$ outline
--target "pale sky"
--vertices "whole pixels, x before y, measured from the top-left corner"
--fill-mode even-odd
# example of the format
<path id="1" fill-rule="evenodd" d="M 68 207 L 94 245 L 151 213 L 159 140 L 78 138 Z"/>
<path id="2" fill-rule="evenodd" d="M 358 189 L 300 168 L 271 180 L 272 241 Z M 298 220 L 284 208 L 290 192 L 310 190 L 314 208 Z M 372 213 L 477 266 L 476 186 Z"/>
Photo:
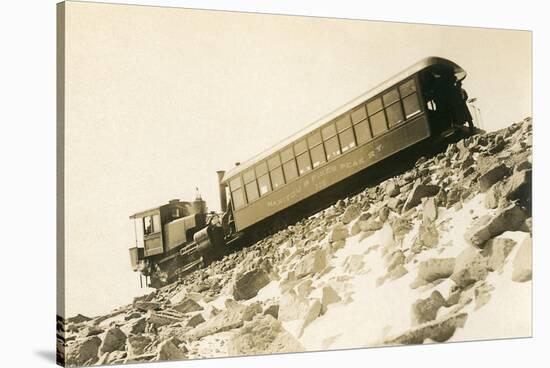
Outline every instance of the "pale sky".
<path id="1" fill-rule="evenodd" d="M 189 10 L 170 8 L 83 3 L 69 3 L 67 12 L 66 91 L 66 315 L 83 314 L 96 315 L 131 301 L 134 296 L 147 290 L 139 288 L 139 275 L 131 271 L 128 250 L 134 243 L 133 223 L 127 217 L 138 211 L 163 204 L 172 199 L 193 200 L 196 185 L 211 210 L 219 210 L 216 170 L 226 170 L 271 146 L 323 115 L 426 56 L 441 56 L 456 62 L 469 73 L 463 85 L 471 97 L 477 97 L 486 130 L 495 130 L 531 115 L 531 32 L 391 23 L 366 21 Z"/>

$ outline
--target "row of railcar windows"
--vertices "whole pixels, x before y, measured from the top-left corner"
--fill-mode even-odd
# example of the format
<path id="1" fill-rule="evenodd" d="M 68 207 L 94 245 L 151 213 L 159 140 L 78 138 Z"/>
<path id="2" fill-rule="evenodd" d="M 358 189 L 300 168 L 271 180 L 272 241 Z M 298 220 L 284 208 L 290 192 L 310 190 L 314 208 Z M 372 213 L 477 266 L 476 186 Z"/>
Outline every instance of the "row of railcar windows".
<path id="1" fill-rule="evenodd" d="M 334 121 L 288 147 L 243 173 L 241 181 L 240 175 L 229 182 L 234 207 L 238 209 L 264 195 L 301 176 L 347 151 L 368 141 L 417 114 L 421 111 L 414 78 L 411 79 L 343 115 Z"/>

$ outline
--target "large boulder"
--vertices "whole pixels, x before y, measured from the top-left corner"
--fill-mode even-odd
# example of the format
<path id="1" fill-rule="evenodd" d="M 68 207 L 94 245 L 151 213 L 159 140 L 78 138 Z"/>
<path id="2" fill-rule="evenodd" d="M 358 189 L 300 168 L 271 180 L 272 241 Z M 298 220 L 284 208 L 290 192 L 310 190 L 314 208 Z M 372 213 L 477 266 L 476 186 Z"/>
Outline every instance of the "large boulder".
<path id="1" fill-rule="evenodd" d="M 100 355 L 111 352 L 121 350 L 125 350 L 126 340 L 126 335 L 117 327 L 112 327 L 106 332 L 99 350 Z"/>
<path id="2" fill-rule="evenodd" d="M 435 196 L 439 191 L 440 187 L 436 185 L 432 185 L 416 184 L 411 191 L 408 196 L 403 207 L 403 211 L 407 211 L 421 203 L 421 199 L 427 197 Z"/>
<path id="3" fill-rule="evenodd" d="M 326 313 L 328 305 L 340 302 L 341 298 L 335 290 L 330 286 L 324 286 L 322 290 L 322 296 L 321 303 L 322 307 L 321 310 L 321 314 L 322 314 Z"/>
<path id="4" fill-rule="evenodd" d="M 309 275 L 317 273 L 321 271 L 325 268 L 327 263 L 325 250 L 319 249 L 306 255 L 300 262 L 296 267 L 295 272 L 296 277 L 299 278 Z"/>
<path id="5" fill-rule="evenodd" d="M 268 314 L 256 316 L 252 321 L 248 322 L 234 334 L 232 335 L 230 340 L 226 345 L 228 355 L 233 356 L 282 353 L 297 352 L 304 351 L 303 346 L 289 332 L 285 330 L 281 323 Z"/>
<path id="6" fill-rule="evenodd" d="M 520 229 L 526 218 L 525 212 L 515 204 L 511 204 L 511 205 L 498 211 L 494 217 L 485 216 L 477 220 L 468 231 L 464 235 L 465 240 L 470 244 L 479 248 L 483 248 L 488 240 L 501 234 L 506 231 L 515 231 Z"/>
<path id="7" fill-rule="evenodd" d="M 100 345 L 101 345 L 101 339 L 96 336 L 92 336 L 76 342 L 72 344 L 67 347 L 66 358 L 66 363 L 69 365 L 78 365 L 80 366 L 88 363 L 92 364 L 96 362 Z"/>
<path id="8" fill-rule="evenodd" d="M 278 319 L 283 322 L 295 320 L 303 318 L 307 311 L 309 307 L 309 301 L 308 299 L 297 294 L 293 289 L 281 296 L 279 308 L 278 313 Z"/>
<path id="9" fill-rule="evenodd" d="M 445 300 L 439 291 L 435 290 L 427 299 L 418 299 L 412 306 L 412 321 L 413 325 L 421 324 L 435 319 L 437 315 L 439 308 L 445 305 Z"/>
<path id="10" fill-rule="evenodd" d="M 347 227 L 345 225 L 341 224 L 336 224 L 338 225 L 334 226 L 330 232 L 329 236 L 329 240 L 330 242 L 334 242 L 342 240 L 345 240 L 349 235 L 349 231 Z"/>
<path id="11" fill-rule="evenodd" d="M 203 307 L 194 300 L 190 298 L 184 298 L 182 301 L 171 307 L 175 310 L 183 314 L 199 311 L 203 310 Z"/>
<path id="12" fill-rule="evenodd" d="M 189 339 L 199 339 L 203 337 L 234 329 L 239 328 L 243 325 L 244 321 L 243 315 L 246 307 L 232 300 L 228 300 L 226 303 L 226 309 L 221 311 L 217 314 L 205 322 L 200 324 L 191 331 L 189 333 Z"/>
<path id="13" fill-rule="evenodd" d="M 187 358 L 186 354 L 177 345 L 177 341 L 174 337 L 163 342 L 158 346 L 157 355 L 157 360 L 161 361 L 168 360 L 182 360 Z"/>
<path id="14" fill-rule="evenodd" d="M 389 197 L 393 197 L 397 196 L 400 192 L 400 188 L 398 184 L 393 180 L 389 180 L 391 181 L 388 181 L 385 187 L 385 191 L 386 193 Z"/>
<path id="15" fill-rule="evenodd" d="M 494 238 L 488 241 L 485 247 L 482 252 L 483 256 L 487 257 L 487 263 L 490 269 L 494 271 L 501 271 L 505 263 L 506 259 L 517 242 L 513 240 L 508 238 L 502 238 Z"/>
<path id="16" fill-rule="evenodd" d="M 412 286 L 418 286 L 435 281 L 442 278 L 447 278 L 452 275 L 455 267 L 455 258 L 430 258 L 430 259 L 420 262 L 418 266 L 418 271 L 417 278 Z"/>
<path id="17" fill-rule="evenodd" d="M 506 165 L 501 163 L 502 164 L 496 164 L 491 167 L 484 172 L 478 179 L 479 187 L 480 187 L 480 191 L 485 192 L 494 184 L 499 181 L 504 177 L 510 174 L 510 169 Z"/>
<path id="18" fill-rule="evenodd" d="M 524 282 L 532 280 L 532 242 L 530 237 L 525 239 L 518 250 L 513 262 L 512 280 L 516 282 Z"/>
<path id="19" fill-rule="evenodd" d="M 321 314 L 322 306 L 321 302 L 317 299 L 315 299 L 309 306 L 309 307 L 300 325 L 299 331 L 298 333 L 298 337 L 302 336 L 303 333 L 306 327 L 314 321 Z"/>
<path id="20" fill-rule="evenodd" d="M 361 211 L 358 205 L 355 204 L 351 204 L 353 205 L 348 206 L 344 212 L 342 216 L 341 220 L 343 224 L 347 224 L 354 220 L 356 218 L 360 216 L 361 212 Z"/>
<path id="21" fill-rule="evenodd" d="M 489 270 L 488 260 L 481 253 L 477 248 L 468 246 L 458 255 L 453 273 L 450 277 L 459 287 L 466 287 L 480 280 L 484 280 L 488 274 Z"/>
<path id="22" fill-rule="evenodd" d="M 516 171 L 506 182 L 503 186 L 503 196 L 510 200 L 517 200 L 524 205 L 529 204 L 531 200 L 532 184 L 532 170 L 528 170 Z"/>
<path id="23" fill-rule="evenodd" d="M 140 334 L 138 335 L 132 335 L 128 336 L 126 343 L 126 350 L 129 357 L 137 356 L 141 355 L 145 352 L 145 348 L 152 342 L 151 337 Z"/>
<path id="24" fill-rule="evenodd" d="M 234 284 L 233 291 L 233 296 L 235 300 L 246 300 L 252 298 L 258 294 L 259 290 L 266 286 L 270 282 L 270 278 L 266 271 L 261 268 L 256 268 L 239 276 L 236 280 Z"/>
<path id="25" fill-rule="evenodd" d="M 422 344 L 427 339 L 428 339 L 438 342 L 445 342 L 453 336 L 457 328 L 461 328 L 464 327 L 468 317 L 467 313 L 461 313 L 459 314 L 453 314 L 422 324 L 417 327 L 407 331 L 396 337 L 388 339 L 383 342 L 388 345 L 405 344 Z"/>

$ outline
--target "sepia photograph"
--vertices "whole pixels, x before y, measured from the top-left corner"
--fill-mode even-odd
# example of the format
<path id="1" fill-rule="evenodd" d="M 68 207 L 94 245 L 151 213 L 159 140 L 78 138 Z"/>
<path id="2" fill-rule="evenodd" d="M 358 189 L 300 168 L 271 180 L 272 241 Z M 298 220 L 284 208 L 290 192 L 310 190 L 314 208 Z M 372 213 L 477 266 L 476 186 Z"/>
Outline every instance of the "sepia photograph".
<path id="1" fill-rule="evenodd" d="M 532 260 L 532 207 L 533 125 L 532 31 L 474 27 L 154 6 L 66 1 L 57 4 L 57 307 L 56 360 L 59 365 L 71 367 L 387 347 L 399 353 L 401 346 L 533 337 Z"/>

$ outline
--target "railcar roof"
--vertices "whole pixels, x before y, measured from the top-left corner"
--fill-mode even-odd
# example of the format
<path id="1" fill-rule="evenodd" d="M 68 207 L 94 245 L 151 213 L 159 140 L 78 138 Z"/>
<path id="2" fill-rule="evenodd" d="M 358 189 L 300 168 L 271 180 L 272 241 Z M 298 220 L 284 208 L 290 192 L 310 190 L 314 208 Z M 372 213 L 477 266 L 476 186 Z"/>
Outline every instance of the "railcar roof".
<path id="1" fill-rule="evenodd" d="M 358 105 L 362 102 L 380 93 L 386 89 L 399 82 L 430 66 L 437 65 L 446 65 L 453 68 L 458 79 L 461 80 L 466 77 L 466 72 L 459 66 L 453 62 L 447 59 L 435 56 L 431 56 L 423 59 L 397 74 L 384 81 L 376 86 L 327 114 L 312 122 L 302 129 L 271 147 L 247 160 L 239 165 L 232 168 L 226 172 L 222 181 L 224 182 L 245 170 L 283 148 L 289 144 L 297 140 Z"/>

